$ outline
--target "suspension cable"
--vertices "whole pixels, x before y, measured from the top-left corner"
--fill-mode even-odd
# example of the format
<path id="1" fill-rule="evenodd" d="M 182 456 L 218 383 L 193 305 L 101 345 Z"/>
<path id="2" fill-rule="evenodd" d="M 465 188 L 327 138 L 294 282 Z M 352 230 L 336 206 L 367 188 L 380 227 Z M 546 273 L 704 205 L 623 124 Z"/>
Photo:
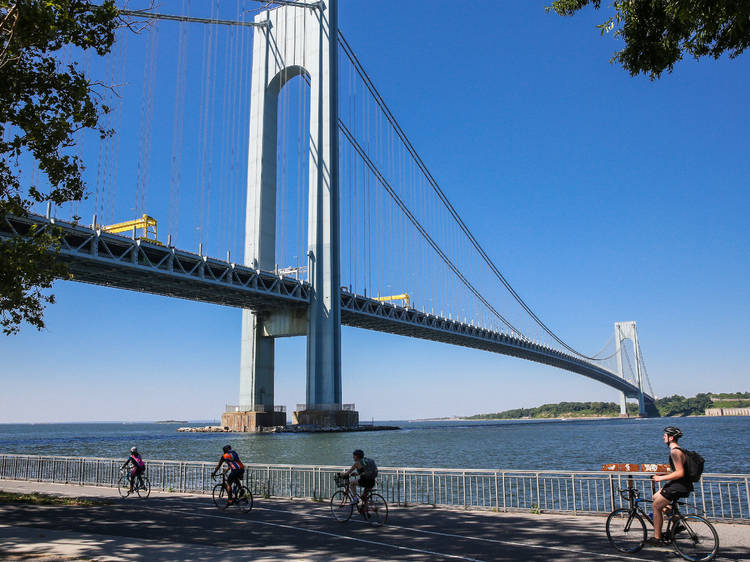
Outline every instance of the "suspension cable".
<path id="1" fill-rule="evenodd" d="M 584 359 L 595 360 L 595 357 L 588 356 L 574 349 L 553 332 L 531 309 L 509 283 L 471 232 L 427 168 L 382 97 L 342 33 L 339 30 L 338 37 L 344 52 L 352 63 L 385 116 L 437 195 L 476 250 L 495 275 L 501 282 L 512 296 L 542 329 L 567 350 Z"/>
<path id="2" fill-rule="evenodd" d="M 339 128 L 352 146 L 359 154 L 367 166 L 412 223 L 448 266 L 474 295 L 515 333 L 522 334 L 496 310 L 458 269 L 453 262 L 437 244 L 418 220 L 411 212 L 386 179 L 378 169 L 361 146 L 356 140 L 343 122 L 339 119 L 338 124 Z"/>
<path id="3" fill-rule="evenodd" d="M 117 11 L 123 15 L 151 19 L 157 19 L 184 22 L 225 25 L 232 26 L 257 27 L 268 27 L 269 23 L 264 21 L 259 23 L 251 22 L 228 20 L 222 20 L 210 18 L 203 18 L 156 13 L 143 10 L 131 10 L 121 9 Z"/>

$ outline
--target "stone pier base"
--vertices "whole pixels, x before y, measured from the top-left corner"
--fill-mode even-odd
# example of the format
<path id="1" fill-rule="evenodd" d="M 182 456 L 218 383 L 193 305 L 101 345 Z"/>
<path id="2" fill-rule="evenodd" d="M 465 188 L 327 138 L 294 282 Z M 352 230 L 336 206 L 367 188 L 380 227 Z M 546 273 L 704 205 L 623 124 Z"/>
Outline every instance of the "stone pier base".
<path id="1" fill-rule="evenodd" d="M 286 412 L 268 412 L 240 411 L 238 412 L 225 412 L 221 418 L 221 425 L 231 431 L 238 432 L 255 432 L 267 427 L 284 426 L 286 423 Z"/>
<path id="2" fill-rule="evenodd" d="M 305 410 L 301 411 L 294 411 L 292 417 L 292 422 L 294 425 L 307 426 L 314 426 L 322 428 L 332 428 L 336 427 L 345 428 L 353 428 L 359 426 L 359 415 L 357 411 L 349 410 Z"/>

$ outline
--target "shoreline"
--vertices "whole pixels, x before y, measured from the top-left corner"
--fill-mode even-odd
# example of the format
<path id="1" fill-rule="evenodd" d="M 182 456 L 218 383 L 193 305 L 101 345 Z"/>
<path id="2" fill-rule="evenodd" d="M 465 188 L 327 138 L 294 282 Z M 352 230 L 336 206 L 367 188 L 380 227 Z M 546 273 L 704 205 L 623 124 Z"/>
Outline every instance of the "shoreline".
<path id="1" fill-rule="evenodd" d="M 455 417 L 445 418 L 426 418 L 407 420 L 411 423 L 416 422 L 460 422 L 464 421 L 471 422 L 485 422 L 508 421 L 538 421 L 536 420 L 557 421 L 586 420 L 608 420 L 631 419 L 646 419 L 635 416 L 624 417 L 616 416 L 572 416 L 568 417 L 530 417 L 508 418 L 484 418 L 480 419 Z M 707 416 L 680 416 L 683 417 L 709 417 Z"/>

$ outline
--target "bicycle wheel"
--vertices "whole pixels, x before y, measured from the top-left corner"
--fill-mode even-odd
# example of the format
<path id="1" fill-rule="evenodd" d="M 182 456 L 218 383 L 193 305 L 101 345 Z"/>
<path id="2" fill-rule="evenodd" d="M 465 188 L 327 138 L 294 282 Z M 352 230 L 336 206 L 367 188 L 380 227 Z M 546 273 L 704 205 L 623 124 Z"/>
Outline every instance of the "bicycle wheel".
<path id="1" fill-rule="evenodd" d="M 228 501 L 226 489 L 222 483 L 219 483 L 214 486 L 212 494 L 215 505 L 220 509 L 224 510 L 228 505 Z"/>
<path id="2" fill-rule="evenodd" d="M 139 497 L 144 499 L 149 497 L 151 488 L 150 487 L 150 482 L 146 476 L 142 476 L 134 487 Z"/>
<path id="3" fill-rule="evenodd" d="M 118 489 L 120 496 L 124 498 L 128 496 L 129 488 L 130 490 L 130 485 L 129 478 L 127 474 L 121 476 L 118 482 Z"/>
<path id="4" fill-rule="evenodd" d="M 244 513 L 248 513 L 252 509 L 253 505 L 253 498 L 252 494 L 246 486 L 242 486 L 237 493 L 236 503 L 240 510 Z"/>
<path id="5" fill-rule="evenodd" d="M 676 526 L 676 530 L 673 531 L 672 542 L 675 552 L 684 559 L 691 561 L 706 561 L 714 559 L 719 547 L 719 537 L 713 525 L 703 517 L 695 515 L 682 516 Z"/>
<path id="6" fill-rule="evenodd" d="M 611 545 L 616 549 L 622 552 L 629 553 L 639 552 L 647 538 L 647 532 L 646 525 L 641 516 L 637 513 L 631 514 L 628 509 L 622 508 L 611 512 L 606 521 L 606 534 Z"/>
<path id="7" fill-rule="evenodd" d="M 334 517 L 337 521 L 344 522 L 350 519 L 353 511 L 353 506 L 350 502 L 350 497 L 344 490 L 338 490 L 332 495 L 330 502 L 331 511 Z"/>
<path id="8" fill-rule="evenodd" d="M 388 507 L 384 498 L 379 493 L 372 493 L 369 498 L 366 511 L 363 515 L 367 522 L 372 525 L 378 527 L 383 525 L 387 521 L 388 513 Z"/>

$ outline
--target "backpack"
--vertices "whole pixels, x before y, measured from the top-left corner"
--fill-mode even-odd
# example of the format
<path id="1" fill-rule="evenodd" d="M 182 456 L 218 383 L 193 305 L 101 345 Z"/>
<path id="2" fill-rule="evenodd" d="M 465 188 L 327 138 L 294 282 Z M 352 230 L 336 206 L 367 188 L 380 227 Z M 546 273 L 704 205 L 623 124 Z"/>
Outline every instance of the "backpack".
<path id="1" fill-rule="evenodd" d="M 375 478 L 378 474 L 378 469 L 375 461 L 369 458 L 363 458 L 362 462 L 363 466 L 362 474 L 368 477 Z"/>
<path id="2" fill-rule="evenodd" d="M 678 447 L 686 456 L 686 465 L 685 469 L 687 478 L 692 482 L 698 482 L 701 478 L 704 468 L 705 459 L 697 452 L 688 450 Z"/>

